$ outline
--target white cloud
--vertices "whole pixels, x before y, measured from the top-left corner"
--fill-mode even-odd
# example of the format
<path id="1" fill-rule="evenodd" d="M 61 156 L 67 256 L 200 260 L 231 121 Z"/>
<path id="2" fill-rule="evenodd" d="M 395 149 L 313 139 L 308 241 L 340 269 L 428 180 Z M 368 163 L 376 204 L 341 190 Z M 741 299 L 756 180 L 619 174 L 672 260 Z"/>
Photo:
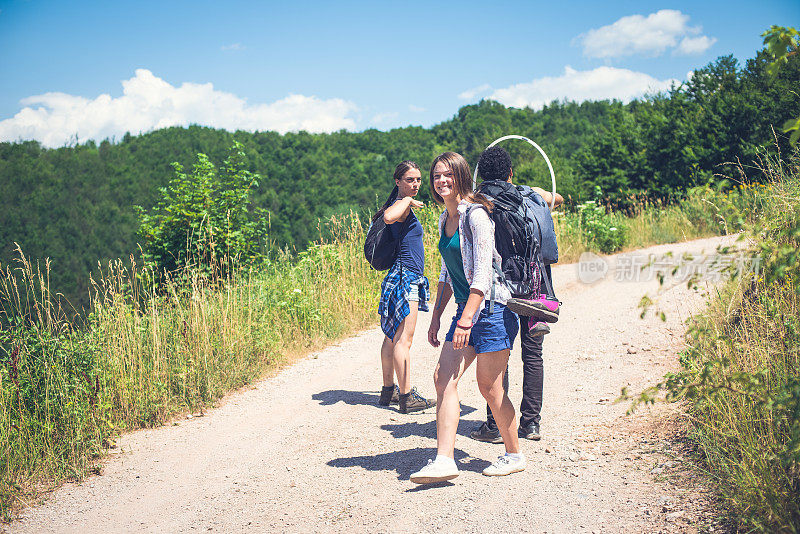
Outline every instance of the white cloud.
<path id="1" fill-rule="evenodd" d="M 236 51 L 243 50 L 246 48 L 240 43 L 232 43 L 234 44 L 225 45 L 221 46 L 221 50 L 226 51 Z"/>
<path id="2" fill-rule="evenodd" d="M 670 48 L 678 47 L 678 52 L 685 54 L 699 54 L 708 49 L 717 40 L 700 34 L 702 30 L 701 26 L 688 26 L 689 16 L 677 10 L 664 9 L 646 16 L 634 15 L 623 17 L 612 24 L 588 31 L 576 38 L 583 45 L 585 57 L 609 58 L 639 54 L 653 57 L 660 55 Z"/>
<path id="3" fill-rule="evenodd" d="M 480 94 L 489 92 L 492 88 L 487 82 L 477 87 L 472 88 L 465 91 L 459 94 L 458 98 L 462 100 L 472 100 Z"/>
<path id="4" fill-rule="evenodd" d="M 355 120 L 349 115 L 358 109 L 354 103 L 336 98 L 324 100 L 316 97 L 292 94 L 280 100 L 266 104 L 251 104 L 236 95 L 214 89 L 212 84 L 183 83 L 180 87 L 173 86 L 144 69 L 137 69 L 133 78 L 122 81 L 124 95 L 114 98 L 106 93 L 92 99 L 56 92 L 28 97 L 20 101 L 24 108 L 11 118 L 0 121 L 0 141 L 15 141 L 21 139 L 35 139 L 49 147 L 61 146 L 76 136 L 79 141 L 119 136 L 128 131 L 137 133 L 170 126 L 183 126 L 197 124 L 230 130 L 273 130 L 283 133 L 289 131 L 330 132 L 342 129 L 355 129 Z"/>
<path id="5" fill-rule="evenodd" d="M 541 78 L 494 91 L 490 98 L 507 106 L 540 108 L 554 100 L 567 100 L 574 101 L 616 99 L 626 102 L 650 92 L 656 92 L 668 89 L 672 83 L 678 83 L 678 80 L 659 80 L 647 74 L 629 70 L 604 66 L 585 71 L 579 71 L 567 66 L 562 76 Z"/>
<path id="6" fill-rule="evenodd" d="M 408 106 L 409 111 L 413 112 L 414 113 L 418 113 L 425 112 L 426 108 L 418 106 L 412 104 Z"/>
<path id="7" fill-rule="evenodd" d="M 682 55 L 694 55 L 703 53 L 713 45 L 718 40 L 715 38 L 710 38 L 704 35 L 697 37 L 684 37 L 677 48 L 674 53 Z"/>

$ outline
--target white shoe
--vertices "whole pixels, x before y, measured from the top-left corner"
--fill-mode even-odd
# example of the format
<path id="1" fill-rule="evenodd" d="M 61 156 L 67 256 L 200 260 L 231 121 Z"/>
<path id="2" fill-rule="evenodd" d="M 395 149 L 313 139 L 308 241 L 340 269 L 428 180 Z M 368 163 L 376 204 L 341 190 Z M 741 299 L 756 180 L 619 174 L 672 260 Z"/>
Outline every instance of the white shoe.
<path id="1" fill-rule="evenodd" d="M 450 462 L 437 462 L 429 459 L 427 464 L 417 472 L 410 475 L 411 482 L 418 484 L 425 484 L 446 481 L 456 478 L 459 474 L 458 469 L 454 461 Z"/>
<path id="2" fill-rule="evenodd" d="M 490 476 L 503 476 L 522 471 L 526 468 L 526 460 L 523 454 L 517 458 L 513 458 L 509 456 L 502 455 L 490 466 L 483 470 L 483 475 Z"/>

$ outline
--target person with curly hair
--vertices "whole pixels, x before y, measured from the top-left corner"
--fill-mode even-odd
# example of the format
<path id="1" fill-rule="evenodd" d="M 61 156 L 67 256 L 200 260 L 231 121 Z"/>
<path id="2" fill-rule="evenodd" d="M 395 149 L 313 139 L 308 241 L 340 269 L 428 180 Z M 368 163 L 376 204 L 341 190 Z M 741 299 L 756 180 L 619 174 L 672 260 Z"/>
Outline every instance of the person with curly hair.
<path id="1" fill-rule="evenodd" d="M 541 439 L 540 428 L 541 412 L 543 397 L 543 335 L 549 332 L 549 328 L 545 322 L 539 321 L 520 315 L 519 320 L 523 374 L 522 400 L 520 406 L 519 426 L 517 430 L 518 437 L 533 440 Z M 511 182 L 513 177 L 512 161 L 507 151 L 497 145 L 484 150 L 479 159 L 478 171 L 483 181 L 496 180 Z M 503 439 L 489 405 L 487 405 L 487 419 L 472 431 L 470 436 L 478 441 L 501 443 Z M 531 187 L 533 191 L 541 197 L 541 201 L 550 205 L 553 200 L 556 207 L 563 203 L 563 197 L 556 193 L 554 199 L 553 194 L 537 187 Z M 503 385 L 505 392 L 509 389 L 507 368 L 503 378 Z M 545 267 L 546 274 L 552 280 L 549 265 Z"/>

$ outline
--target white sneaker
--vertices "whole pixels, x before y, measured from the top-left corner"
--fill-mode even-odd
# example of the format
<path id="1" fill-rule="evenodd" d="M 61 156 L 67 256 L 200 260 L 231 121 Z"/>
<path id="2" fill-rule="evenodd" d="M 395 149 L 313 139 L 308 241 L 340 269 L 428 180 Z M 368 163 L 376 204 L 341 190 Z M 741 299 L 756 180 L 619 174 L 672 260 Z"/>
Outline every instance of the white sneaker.
<path id="1" fill-rule="evenodd" d="M 513 458 L 509 456 L 502 455 L 490 466 L 483 470 L 483 475 L 490 476 L 503 476 L 522 471 L 526 468 L 526 460 L 523 454 L 517 458 Z"/>
<path id="2" fill-rule="evenodd" d="M 454 461 L 450 462 L 437 462 L 433 460 L 428 460 L 428 463 L 420 470 L 410 475 L 411 482 L 418 484 L 426 484 L 450 480 L 456 478 L 459 474 L 458 469 Z"/>

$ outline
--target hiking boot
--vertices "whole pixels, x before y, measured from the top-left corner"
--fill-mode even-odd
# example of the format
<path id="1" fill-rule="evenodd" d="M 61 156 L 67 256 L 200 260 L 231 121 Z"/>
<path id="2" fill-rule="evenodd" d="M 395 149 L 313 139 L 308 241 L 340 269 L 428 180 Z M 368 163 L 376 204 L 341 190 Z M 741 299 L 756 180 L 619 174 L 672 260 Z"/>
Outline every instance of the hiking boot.
<path id="1" fill-rule="evenodd" d="M 541 321 L 550 322 L 558 322 L 560 303 L 558 300 L 548 298 L 546 295 L 540 295 L 540 297 L 535 299 L 511 298 L 507 303 L 507 308 L 521 316 L 531 317 Z"/>
<path id="2" fill-rule="evenodd" d="M 498 428 L 495 426 L 490 427 L 485 421 L 480 426 L 476 428 L 470 433 L 470 437 L 478 441 L 492 443 L 502 443 L 503 441 Z"/>
<path id="3" fill-rule="evenodd" d="M 550 328 L 548 324 L 540 321 L 536 321 L 533 316 L 531 317 L 528 324 L 530 337 L 535 338 L 541 337 L 546 334 L 550 333 Z"/>
<path id="4" fill-rule="evenodd" d="M 457 466 L 454 461 L 447 462 L 441 461 L 428 460 L 428 463 L 420 470 L 410 475 L 410 481 L 417 484 L 424 484 L 440 482 L 450 480 L 456 478 L 459 474 Z"/>
<path id="5" fill-rule="evenodd" d="M 391 404 L 398 404 L 399 400 L 399 389 L 396 384 L 392 386 L 384 386 L 382 387 L 378 404 L 382 406 L 389 406 L 391 402 Z"/>
<path id="6" fill-rule="evenodd" d="M 431 399 L 426 399 L 420 395 L 415 386 L 413 387 L 408 394 L 399 394 L 399 411 L 404 414 L 421 411 L 436 406 L 436 402 Z"/>
<path id="7" fill-rule="evenodd" d="M 532 423 L 526 426 L 520 426 L 518 430 L 518 436 L 521 438 L 537 441 L 541 439 L 540 428 L 538 423 Z"/>
<path id="8" fill-rule="evenodd" d="M 490 476 L 503 476 L 522 471 L 526 468 L 526 458 L 520 453 L 519 457 L 515 458 L 505 455 L 499 456 L 497 460 L 490 466 L 483 470 L 483 475 Z"/>

